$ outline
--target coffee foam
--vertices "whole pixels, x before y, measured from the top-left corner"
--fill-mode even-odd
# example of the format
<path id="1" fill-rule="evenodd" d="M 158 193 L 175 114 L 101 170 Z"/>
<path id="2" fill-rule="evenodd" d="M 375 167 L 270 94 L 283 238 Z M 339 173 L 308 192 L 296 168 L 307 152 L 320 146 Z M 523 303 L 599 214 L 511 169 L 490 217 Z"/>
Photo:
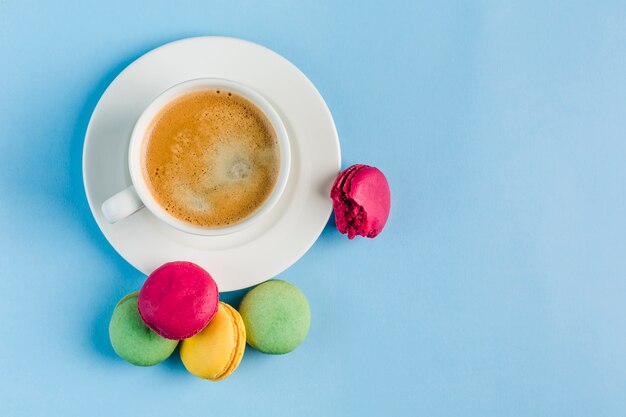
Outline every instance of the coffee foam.
<path id="1" fill-rule="evenodd" d="M 243 97 L 223 90 L 219 92 L 207 90 L 187 94 L 178 98 L 161 110 L 152 122 L 146 135 L 142 165 L 151 193 L 158 203 L 176 218 L 201 227 L 223 227 L 237 223 L 254 213 L 269 197 L 276 183 L 280 166 L 280 153 L 275 131 L 266 117 L 256 106 Z"/>

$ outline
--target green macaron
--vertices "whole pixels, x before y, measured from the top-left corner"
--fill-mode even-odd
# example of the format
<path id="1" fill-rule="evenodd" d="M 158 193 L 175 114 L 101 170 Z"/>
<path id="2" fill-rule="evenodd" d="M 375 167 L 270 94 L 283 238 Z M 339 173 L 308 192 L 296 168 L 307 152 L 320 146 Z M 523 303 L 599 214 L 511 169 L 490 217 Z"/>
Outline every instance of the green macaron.
<path id="1" fill-rule="evenodd" d="M 178 341 L 163 338 L 150 329 L 142 320 L 138 311 L 138 292 L 134 292 L 121 299 L 115 308 L 109 326 L 109 334 L 112 347 L 121 358 L 132 364 L 140 366 L 150 366 L 158 364 L 170 356 L 177 346 Z"/>
<path id="2" fill-rule="evenodd" d="M 305 338 L 309 332 L 311 314 L 308 302 L 304 294 L 295 286 L 285 281 L 279 280 L 271 280 L 259 285 L 247 293 L 241 303 L 239 310 L 245 325 L 248 344 L 262 352 L 272 354 L 283 354 L 293 351 Z"/>

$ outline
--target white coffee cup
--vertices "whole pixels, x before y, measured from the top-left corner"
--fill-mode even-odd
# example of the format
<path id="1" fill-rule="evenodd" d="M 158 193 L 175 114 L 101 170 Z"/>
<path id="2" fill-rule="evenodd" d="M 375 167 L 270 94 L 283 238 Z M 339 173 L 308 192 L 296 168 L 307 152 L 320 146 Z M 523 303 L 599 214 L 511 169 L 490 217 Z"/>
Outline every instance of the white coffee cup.
<path id="1" fill-rule="evenodd" d="M 107 222 L 114 223 L 127 217 L 145 207 L 159 219 L 173 227 L 187 233 L 209 236 L 223 235 L 239 231 L 251 225 L 267 213 L 276 204 L 285 188 L 290 170 L 291 155 L 289 140 L 284 124 L 275 109 L 266 99 L 253 89 L 238 82 L 216 78 L 200 78 L 182 82 L 171 87 L 159 95 L 145 110 L 138 119 L 131 134 L 128 157 L 129 167 L 132 185 L 109 198 L 100 207 Z M 218 228 L 201 227 L 179 220 L 167 212 L 155 199 L 149 190 L 141 165 L 141 156 L 148 140 L 146 132 L 154 118 L 164 106 L 181 96 L 188 93 L 207 89 L 233 92 L 245 98 L 257 106 L 265 115 L 271 124 L 277 136 L 280 152 L 280 166 L 277 181 L 268 199 L 251 215 L 242 221 L 229 226 Z"/>

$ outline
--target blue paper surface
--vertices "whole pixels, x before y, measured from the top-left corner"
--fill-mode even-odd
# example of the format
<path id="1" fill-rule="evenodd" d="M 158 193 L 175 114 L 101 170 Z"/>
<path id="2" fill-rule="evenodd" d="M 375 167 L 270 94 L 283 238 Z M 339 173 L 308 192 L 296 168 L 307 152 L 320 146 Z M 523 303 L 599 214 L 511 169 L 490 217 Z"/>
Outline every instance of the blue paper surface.
<path id="1" fill-rule="evenodd" d="M 400 415 L 449 416 L 625 416 L 626 407 L 626 3 L 615 1 L 392 1 L 176 1 L 41 2 L 0 0 L 0 416 L 176 416 L 180 415 L 365 416 Z M 235 36 L 261 43 L 290 59 L 315 83 L 331 109 L 340 135 L 344 168 L 356 162 L 378 166 L 388 177 L 392 190 L 392 211 L 388 225 L 377 239 L 347 241 L 330 223 L 309 253 L 279 277 L 297 284 L 309 298 L 312 310 L 311 334 L 294 353 L 269 357 L 248 349 L 239 369 L 227 380 L 216 384 L 189 376 L 176 355 L 159 366 L 138 369 L 117 358 L 108 341 L 108 319 L 118 299 L 141 286 L 144 276 L 125 262 L 104 239 L 89 212 L 81 179 L 82 142 L 89 117 L 105 88 L 125 66 L 150 49 L 172 40 L 199 35 Z M 223 295 L 236 305 L 243 292 Z"/>

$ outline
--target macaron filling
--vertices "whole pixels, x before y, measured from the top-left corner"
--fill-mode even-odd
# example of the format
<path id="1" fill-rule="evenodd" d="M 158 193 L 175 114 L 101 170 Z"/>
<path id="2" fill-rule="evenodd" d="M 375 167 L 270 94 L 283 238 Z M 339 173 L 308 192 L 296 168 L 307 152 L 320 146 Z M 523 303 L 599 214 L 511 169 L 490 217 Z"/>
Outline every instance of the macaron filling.
<path id="1" fill-rule="evenodd" d="M 352 239 L 358 235 L 373 238 L 380 232 L 377 230 L 368 230 L 367 226 L 367 213 L 362 206 L 349 197 L 343 194 L 333 199 L 333 203 L 335 208 L 335 214 L 336 224 L 339 231 L 344 234 L 347 234 L 349 239 Z"/>

